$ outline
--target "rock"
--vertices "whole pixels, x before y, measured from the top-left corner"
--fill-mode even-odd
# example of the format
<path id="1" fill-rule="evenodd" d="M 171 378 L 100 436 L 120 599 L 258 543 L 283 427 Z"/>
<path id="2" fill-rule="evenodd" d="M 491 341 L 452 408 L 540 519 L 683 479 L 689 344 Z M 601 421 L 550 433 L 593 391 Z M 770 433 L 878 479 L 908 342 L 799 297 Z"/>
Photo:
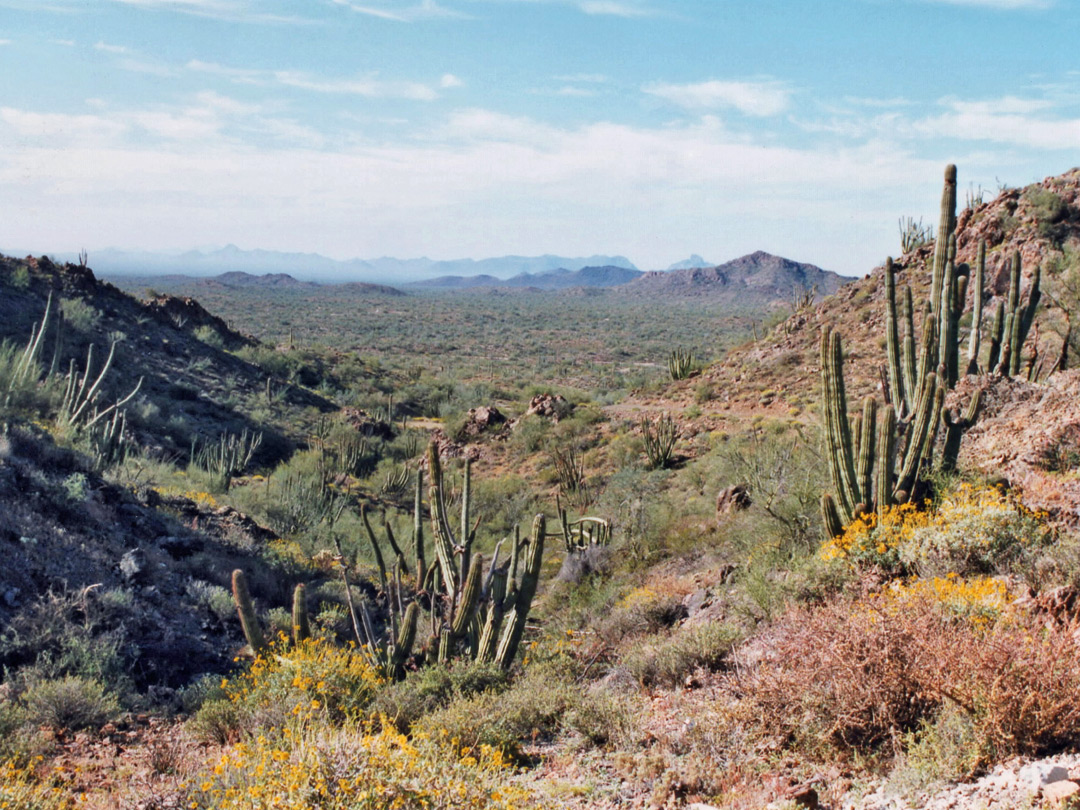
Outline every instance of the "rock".
<path id="1" fill-rule="evenodd" d="M 691 617 L 698 613 L 704 608 L 711 604 L 711 597 L 709 593 L 706 589 L 700 589 L 688 595 L 684 598 L 682 603 L 686 611 L 687 617 Z"/>
<path id="2" fill-rule="evenodd" d="M 800 807 L 807 808 L 807 810 L 818 810 L 819 806 L 819 797 L 815 788 L 809 783 L 805 783 L 793 786 L 786 791 L 785 798 L 789 801 L 793 802 Z"/>
<path id="3" fill-rule="evenodd" d="M 548 393 L 535 395 L 531 400 L 526 415 L 534 414 L 545 417 L 551 418 L 556 422 L 568 414 L 571 408 L 567 400 L 561 395 L 552 395 Z"/>
<path id="4" fill-rule="evenodd" d="M 468 410 L 466 421 L 462 429 L 463 434 L 469 436 L 476 436 L 493 426 L 503 424 L 508 420 L 495 406 L 482 406 Z"/>
<path id="5" fill-rule="evenodd" d="M 1031 794 L 1037 793 L 1045 786 L 1068 779 L 1068 770 L 1061 766 L 1046 762 L 1037 762 L 1025 766 L 1019 770 L 1018 779 L 1021 786 Z"/>
<path id="6" fill-rule="evenodd" d="M 201 539 L 195 537 L 183 536 L 162 536 L 157 539 L 156 543 L 175 560 L 179 560 L 188 557 L 201 550 L 203 546 Z"/>
<path id="7" fill-rule="evenodd" d="M 1045 785 L 1042 789 L 1042 796 L 1045 804 L 1051 807 L 1058 808 L 1064 807 L 1070 803 L 1070 799 L 1080 793 L 1080 786 L 1076 782 L 1065 780 L 1061 780 Z"/>
<path id="8" fill-rule="evenodd" d="M 737 511 L 745 510 L 753 504 L 745 485 L 739 484 L 730 486 L 720 491 L 716 501 L 716 514 L 718 519 Z"/>
<path id="9" fill-rule="evenodd" d="M 125 553 L 122 557 L 119 565 L 121 573 L 128 582 L 142 582 L 148 579 L 150 573 L 149 562 L 146 552 L 141 549 L 137 548 Z"/>

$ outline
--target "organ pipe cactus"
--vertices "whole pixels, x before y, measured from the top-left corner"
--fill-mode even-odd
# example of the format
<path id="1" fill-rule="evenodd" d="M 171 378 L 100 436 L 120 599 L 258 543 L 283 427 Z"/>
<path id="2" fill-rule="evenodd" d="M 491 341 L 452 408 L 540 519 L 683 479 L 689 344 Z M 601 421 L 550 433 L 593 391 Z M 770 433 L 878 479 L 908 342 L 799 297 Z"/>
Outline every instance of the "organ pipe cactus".
<path id="1" fill-rule="evenodd" d="M 388 524 L 384 521 L 385 542 L 377 535 L 366 509 L 362 511 L 364 525 L 379 571 L 380 593 L 374 605 L 384 605 L 386 636 L 380 641 L 377 620 L 369 616 L 365 606 L 362 644 L 373 649 L 372 659 L 392 677 L 401 678 L 410 659 L 447 662 L 459 656 L 511 666 L 516 656 L 539 580 L 546 526 L 542 515 L 536 518 L 531 536 L 523 541 L 518 531 L 497 545 L 489 565 L 481 555 L 470 553 L 478 526 L 471 513 L 471 470 L 465 464 L 460 524 L 453 530 L 446 501 L 447 488 L 437 446 L 433 442 L 428 448 L 429 506 L 436 561 L 429 568 L 424 554 L 423 481 L 418 471 L 414 501 L 413 534 L 414 565 L 407 561 Z M 425 635 L 429 639 L 421 650 L 414 651 L 423 611 L 428 613 Z M 381 544 L 388 541 L 397 560 L 391 568 Z M 402 573 L 416 572 L 415 589 L 410 592 Z M 500 562 L 499 551 L 508 539 L 512 544 L 509 555 Z M 597 518 L 582 518 L 591 527 L 608 525 Z"/>
<path id="2" fill-rule="evenodd" d="M 306 587 L 302 584 L 297 584 L 293 594 L 292 617 L 292 630 L 294 643 L 298 645 L 311 636 L 310 625 L 306 601 Z"/>
<path id="3" fill-rule="evenodd" d="M 822 518 L 829 536 L 837 536 L 848 522 L 862 514 L 918 499 L 927 486 L 925 474 L 933 463 L 935 439 L 942 424 L 946 435 L 939 463 L 947 469 L 955 466 L 962 435 L 976 421 L 981 399 L 977 392 L 962 417 L 944 410 L 945 394 L 956 384 L 960 371 L 960 322 L 969 290 L 973 301 L 972 325 L 964 372 L 978 371 L 985 274 L 986 245 L 979 243 L 974 273 L 956 261 L 956 168 L 947 166 L 931 274 L 930 297 L 922 306 L 921 335 L 916 336 L 913 295 L 907 286 L 899 304 L 895 268 L 890 257 L 885 263 L 885 341 L 887 382 L 885 407 L 880 409 L 872 396 L 864 400 L 860 414 L 849 420 L 843 373 L 843 350 L 840 336 L 826 326 L 821 337 L 821 366 L 827 458 L 835 495 L 822 496 Z M 988 367 L 1014 373 L 1019 371 L 1019 350 L 1030 330 L 1039 298 L 1039 273 L 1036 269 L 1026 306 L 1020 303 L 1019 255 L 1014 256 L 1008 304 L 999 304 L 991 331 Z"/>
<path id="4" fill-rule="evenodd" d="M 267 645 L 257 618 L 244 573 L 241 569 L 235 569 L 232 574 L 232 593 L 244 634 L 254 654 L 258 655 L 265 651 Z"/>

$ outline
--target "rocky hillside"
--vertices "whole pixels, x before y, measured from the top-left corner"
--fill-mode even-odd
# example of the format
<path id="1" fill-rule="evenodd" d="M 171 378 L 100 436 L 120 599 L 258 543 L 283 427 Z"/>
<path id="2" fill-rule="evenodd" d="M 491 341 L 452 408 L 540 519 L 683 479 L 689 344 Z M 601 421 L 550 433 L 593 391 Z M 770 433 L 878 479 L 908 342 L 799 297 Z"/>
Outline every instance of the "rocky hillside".
<path id="1" fill-rule="evenodd" d="M 735 409 L 757 405 L 765 391 L 778 413 L 815 403 L 819 395 L 819 338 L 822 325 L 838 325 L 843 335 L 847 362 L 844 371 L 851 401 L 879 389 L 885 332 L 883 267 L 878 266 L 864 278 L 849 283 L 813 306 L 794 312 L 758 340 L 749 343 L 703 373 L 704 382 L 713 386 L 720 402 Z M 1021 189 L 1003 190 L 995 199 L 957 213 L 958 262 L 974 263 L 978 240 L 986 240 L 987 256 L 983 329 L 987 334 L 995 305 L 1008 293 L 1007 262 L 1016 250 L 1022 255 L 1022 294 L 1026 296 L 1035 267 L 1041 266 L 1043 298 L 1037 320 L 1037 343 L 1045 375 L 1059 354 L 1067 331 L 1067 307 L 1076 308 L 1080 265 L 1080 170 L 1075 169 Z M 909 284 L 917 301 L 926 297 L 934 246 L 931 242 L 895 259 L 898 289 Z M 968 331 L 970 315 L 964 314 L 963 331 Z M 688 391 L 691 383 L 681 384 Z"/>
<path id="2" fill-rule="evenodd" d="M 797 262 L 761 251 L 753 253 L 714 267 L 649 272 L 620 289 L 623 294 L 634 296 L 648 296 L 691 297 L 742 305 L 781 305 L 794 299 L 797 295 L 813 291 L 820 297 L 834 293 L 850 280 L 810 264 Z"/>
<path id="3" fill-rule="evenodd" d="M 129 424 L 139 444 L 159 448 L 164 453 L 186 454 L 194 438 L 215 440 L 221 433 L 263 432 L 260 460 L 267 464 L 286 456 L 302 435 L 297 429 L 311 420 L 302 414 L 336 411 L 336 406 L 301 386 L 293 384 L 244 359 L 269 350 L 209 313 L 195 299 L 156 294 L 144 302 L 96 278 L 91 268 L 73 264 L 54 265 L 47 257 L 18 259 L 0 256 L 0 271 L 7 282 L 0 303 L 0 337 L 24 346 L 52 295 L 51 316 L 45 339 L 44 362 L 65 371 L 72 362 L 81 371 L 93 346 L 92 368 L 95 377 L 114 340 L 116 357 L 103 384 L 107 396 L 121 397 L 142 381 L 129 413 Z"/>

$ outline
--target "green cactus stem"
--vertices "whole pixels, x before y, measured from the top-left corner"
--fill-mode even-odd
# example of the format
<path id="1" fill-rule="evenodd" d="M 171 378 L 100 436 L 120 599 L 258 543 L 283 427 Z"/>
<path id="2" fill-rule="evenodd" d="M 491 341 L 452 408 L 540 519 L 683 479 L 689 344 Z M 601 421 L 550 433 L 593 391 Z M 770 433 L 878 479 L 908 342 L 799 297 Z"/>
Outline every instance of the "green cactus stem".
<path id="1" fill-rule="evenodd" d="M 821 499 L 821 508 L 823 521 L 828 538 L 831 539 L 842 535 L 844 530 L 844 524 L 837 509 L 836 502 L 830 494 L 824 493 Z"/>
<path id="2" fill-rule="evenodd" d="M 933 262 L 930 304 L 932 314 L 939 315 L 942 302 L 942 291 L 950 237 L 954 233 L 956 218 L 956 200 L 957 170 L 955 165 L 949 164 L 944 171 L 944 182 Z"/>
<path id="3" fill-rule="evenodd" d="M 296 585 L 293 595 L 292 610 L 292 632 L 294 644 L 298 645 L 305 640 L 309 639 L 311 635 L 309 618 L 306 601 L 306 587 L 302 583 Z"/>
<path id="4" fill-rule="evenodd" d="M 482 587 L 483 571 L 483 555 L 477 555 L 474 559 L 469 570 L 451 625 L 452 634 L 455 639 L 461 638 L 467 630 L 476 612 Z"/>
<path id="5" fill-rule="evenodd" d="M 236 606 L 245 637 L 254 654 L 259 655 L 267 649 L 267 644 L 257 618 L 244 573 L 241 569 L 235 569 L 232 574 L 232 590 L 234 602 Z"/>
<path id="6" fill-rule="evenodd" d="M 980 348 L 982 321 L 985 271 L 986 255 L 986 242 L 980 239 L 978 243 L 975 271 L 972 287 L 972 299 L 973 303 L 971 329 L 969 340 L 968 353 L 967 374 L 971 375 L 979 373 L 978 360 Z"/>
<path id="7" fill-rule="evenodd" d="M 525 629 L 526 622 L 539 581 L 546 527 L 545 519 L 542 514 L 535 517 L 525 563 L 525 569 L 515 595 L 513 607 L 509 611 L 497 649 L 495 659 L 496 663 L 505 670 L 510 668 L 516 657 L 518 648 Z"/>

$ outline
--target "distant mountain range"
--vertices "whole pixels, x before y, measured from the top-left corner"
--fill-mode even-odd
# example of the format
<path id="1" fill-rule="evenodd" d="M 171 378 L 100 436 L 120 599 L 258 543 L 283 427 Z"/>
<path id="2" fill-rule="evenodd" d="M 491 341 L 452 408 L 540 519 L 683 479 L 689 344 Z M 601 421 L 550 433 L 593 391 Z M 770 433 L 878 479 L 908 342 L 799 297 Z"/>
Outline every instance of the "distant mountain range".
<path id="1" fill-rule="evenodd" d="M 114 249 L 98 250 L 89 256 L 89 265 L 100 275 L 125 275 L 146 276 L 170 274 L 193 276 L 216 276 L 236 270 L 256 275 L 286 274 L 297 280 L 336 283 L 356 281 L 400 285 L 443 276 L 465 276 L 488 275 L 501 280 L 523 274 L 536 274 L 559 270 L 575 271 L 590 266 L 608 266 L 637 270 L 626 257 L 598 255 L 578 258 L 547 255 L 533 257 L 507 256 L 484 259 L 433 260 L 428 258 L 402 259 L 390 258 L 337 260 L 313 253 L 289 253 L 261 250 L 243 250 L 232 244 L 218 250 L 189 252 L 175 254 L 125 251 Z M 76 255 L 53 254 L 52 259 L 62 261 L 77 261 Z"/>
<path id="2" fill-rule="evenodd" d="M 521 273 L 505 280 L 487 274 L 474 276 L 450 275 L 414 283 L 414 286 L 448 289 L 460 289 L 491 286 L 553 290 L 581 287 L 607 288 L 626 284 L 642 276 L 645 272 L 632 268 L 610 265 L 600 266 L 589 266 L 576 270 L 561 268 L 535 273 Z"/>

